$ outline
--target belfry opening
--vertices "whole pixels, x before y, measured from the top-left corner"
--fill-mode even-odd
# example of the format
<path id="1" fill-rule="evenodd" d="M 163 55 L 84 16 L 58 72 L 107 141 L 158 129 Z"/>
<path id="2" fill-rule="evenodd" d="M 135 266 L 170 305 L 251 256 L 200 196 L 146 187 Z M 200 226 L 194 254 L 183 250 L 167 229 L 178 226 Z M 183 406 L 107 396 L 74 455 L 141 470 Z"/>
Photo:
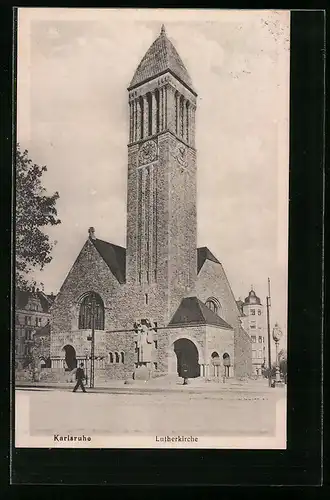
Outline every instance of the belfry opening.
<path id="1" fill-rule="evenodd" d="M 185 338 L 181 338 L 174 342 L 174 351 L 176 355 L 177 361 L 177 373 L 180 377 L 183 376 L 183 370 L 185 366 L 187 370 L 187 378 L 195 378 L 200 376 L 199 356 L 198 351 L 194 343 L 190 340 Z"/>

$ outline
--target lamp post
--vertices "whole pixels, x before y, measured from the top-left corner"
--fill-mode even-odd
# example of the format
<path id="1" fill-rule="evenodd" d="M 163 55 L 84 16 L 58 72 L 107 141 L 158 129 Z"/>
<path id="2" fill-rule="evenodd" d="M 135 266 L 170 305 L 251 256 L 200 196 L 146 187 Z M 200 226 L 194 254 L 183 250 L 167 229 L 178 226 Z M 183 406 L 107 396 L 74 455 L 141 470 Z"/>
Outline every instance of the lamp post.
<path id="1" fill-rule="evenodd" d="M 273 334 L 272 334 L 276 349 L 276 371 L 275 384 L 279 384 L 281 383 L 280 372 L 279 362 L 278 353 L 278 346 L 283 334 L 277 323 L 276 323 L 273 329 Z"/>
<path id="2" fill-rule="evenodd" d="M 85 352 L 85 364 L 86 380 L 86 387 L 88 383 L 88 350 L 86 347 Z"/>
<path id="3" fill-rule="evenodd" d="M 272 383 L 271 377 L 272 379 L 271 373 L 272 369 L 271 362 L 271 345 L 270 324 L 270 308 L 271 304 L 270 291 L 270 280 L 268 277 L 268 294 L 266 298 L 267 316 L 267 322 L 268 342 L 268 358 L 269 372 L 268 376 L 269 386 L 270 388 Z"/>
<path id="4" fill-rule="evenodd" d="M 95 350 L 95 316 L 96 302 L 96 298 L 95 293 L 92 293 L 91 299 L 91 303 L 89 305 L 91 313 L 91 336 L 87 337 L 87 340 L 91 341 L 91 356 L 90 377 L 90 388 L 94 388 L 94 372 Z"/>

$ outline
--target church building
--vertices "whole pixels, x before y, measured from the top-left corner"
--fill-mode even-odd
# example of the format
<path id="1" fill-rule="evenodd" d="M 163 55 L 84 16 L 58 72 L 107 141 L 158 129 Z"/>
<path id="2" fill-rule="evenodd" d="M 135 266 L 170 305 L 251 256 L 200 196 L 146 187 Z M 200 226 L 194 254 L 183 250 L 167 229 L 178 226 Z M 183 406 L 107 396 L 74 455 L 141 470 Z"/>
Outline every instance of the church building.
<path id="1" fill-rule="evenodd" d="M 50 351 L 52 370 L 58 373 L 75 368 L 81 360 L 89 371 L 91 351 L 91 330 L 93 326 L 95 343 L 95 381 L 130 378 L 143 366 L 147 366 L 151 377 L 169 374 L 181 374 L 184 366 L 189 377 L 246 376 L 252 373 L 251 339 L 242 326 L 242 313 L 236 301 L 222 265 L 216 256 L 206 247 L 197 248 L 197 171 L 195 133 L 196 91 L 184 64 L 162 26 L 160 34 L 150 47 L 138 66 L 128 88 L 129 123 L 128 138 L 127 203 L 127 227 L 126 248 L 104 241 L 94 228 L 90 228 L 87 239 L 56 297 L 51 313 Z"/>

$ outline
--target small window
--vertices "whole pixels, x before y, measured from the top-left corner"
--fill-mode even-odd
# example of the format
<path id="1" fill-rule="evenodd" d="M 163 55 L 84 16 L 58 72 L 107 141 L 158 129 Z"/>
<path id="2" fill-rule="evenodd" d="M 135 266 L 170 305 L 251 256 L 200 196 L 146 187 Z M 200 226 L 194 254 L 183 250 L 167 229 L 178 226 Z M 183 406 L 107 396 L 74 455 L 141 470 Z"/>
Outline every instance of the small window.
<path id="1" fill-rule="evenodd" d="M 250 327 L 251 329 L 255 329 L 256 327 L 256 325 L 255 324 L 251 324 Z"/>
<path id="2" fill-rule="evenodd" d="M 259 308 L 258 310 L 258 314 L 260 317 L 261 313 L 261 310 Z"/>
<path id="3" fill-rule="evenodd" d="M 210 310 L 216 314 L 220 313 L 219 312 L 219 304 L 217 300 L 212 298 L 209 298 L 205 303 L 205 304 Z"/>
<path id="4" fill-rule="evenodd" d="M 154 362 L 154 369 L 157 370 L 158 368 L 158 363 L 156 362 Z"/>
<path id="5" fill-rule="evenodd" d="M 251 315 L 255 315 L 255 309 L 251 309 Z"/>
<path id="6" fill-rule="evenodd" d="M 115 363 L 119 363 L 120 361 L 119 353 L 117 352 L 115 352 Z"/>
<path id="7" fill-rule="evenodd" d="M 157 322 L 154 322 L 154 331 L 157 332 L 157 328 L 158 324 Z"/>
<path id="8" fill-rule="evenodd" d="M 158 349 L 158 342 L 156 339 L 154 342 L 154 348 L 157 349 Z"/>
<path id="9" fill-rule="evenodd" d="M 36 326 L 38 326 L 39 320 L 38 322 L 39 318 L 38 319 L 36 316 L 35 321 Z"/>
<path id="10" fill-rule="evenodd" d="M 112 364 L 114 363 L 114 356 L 112 352 L 110 352 L 109 355 L 109 363 Z"/>
<path id="11" fill-rule="evenodd" d="M 28 323 L 28 318 L 29 317 L 25 316 L 25 325 L 29 324 Z"/>
<path id="12" fill-rule="evenodd" d="M 259 343 L 262 343 L 263 341 L 263 337 L 261 336 L 260 335 L 258 341 L 259 339 Z"/>
<path id="13" fill-rule="evenodd" d="M 148 305 L 148 295 L 146 292 L 145 297 L 145 304 Z"/>
<path id="14" fill-rule="evenodd" d="M 256 336 L 251 336 L 251 339 L 253 343 L 256 343 Z"/>
<path id="15" fill-rule="evenodd" d="M 121 363 L 124 363 L 124 359 L 125 357 L 124 352 L 121 352 L 120 355 L 120 359 Z"/>

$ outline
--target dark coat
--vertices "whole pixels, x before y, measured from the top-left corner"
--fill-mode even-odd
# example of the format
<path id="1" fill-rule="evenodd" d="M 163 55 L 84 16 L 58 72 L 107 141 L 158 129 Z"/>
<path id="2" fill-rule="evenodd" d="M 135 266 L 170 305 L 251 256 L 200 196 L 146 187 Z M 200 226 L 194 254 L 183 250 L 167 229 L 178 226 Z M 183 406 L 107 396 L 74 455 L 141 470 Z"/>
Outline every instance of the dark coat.
<path id="1" fill-rule="evenodd" d="M 85 374 L 83 369 L 79 367 L 78 369 L 77 367 L 76 374 L 76 380 L 81 380 L 85 379 Z"/>

